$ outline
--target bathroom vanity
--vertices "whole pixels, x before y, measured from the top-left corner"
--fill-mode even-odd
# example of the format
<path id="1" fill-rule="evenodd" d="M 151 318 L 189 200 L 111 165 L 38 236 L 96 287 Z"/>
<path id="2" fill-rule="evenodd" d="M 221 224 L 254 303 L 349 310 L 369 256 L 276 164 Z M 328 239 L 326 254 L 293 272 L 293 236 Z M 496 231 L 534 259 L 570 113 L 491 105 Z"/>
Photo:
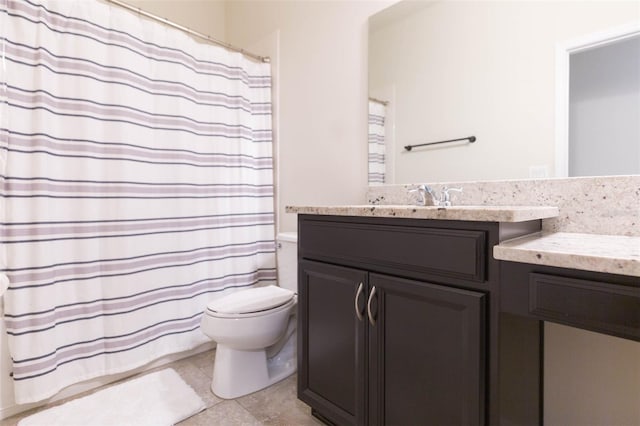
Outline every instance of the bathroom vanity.
<path id="1" fill-rule="evenodd" d="M 640 288 L 636 277 L 495 259 L 493 247 L 501 247 L 503 256 L 526 256 L 511 239 L 540 231 L 541 219 L 555 216 L 559 212 L 554 207 L 462 207 L 443 210 L 431 207 L 369 206 L 340 207 L 293 207 L 286 211 L 298 213 L 299 248 L 298 397 L 311 406 L 314 414 L 328 423 L 368 425 L 399 424 L 495 425 L 500 424 L 542 424 L 542 321 L 549 320 L 625 337 L 640 340 Z"/>

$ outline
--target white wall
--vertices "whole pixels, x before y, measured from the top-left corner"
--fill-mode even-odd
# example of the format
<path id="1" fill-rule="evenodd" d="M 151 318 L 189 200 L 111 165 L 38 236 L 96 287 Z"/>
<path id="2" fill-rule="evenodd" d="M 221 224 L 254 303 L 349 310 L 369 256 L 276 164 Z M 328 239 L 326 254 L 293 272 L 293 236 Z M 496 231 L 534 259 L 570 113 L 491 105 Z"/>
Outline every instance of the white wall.
<path id="1" fill-rule="evenodd" d="M 249 1 L 233 0 L 227 4 L 227 35 L 229 43 L 248 47 L 265 36 L 279 30 L 279 85 L 278 102 L 279 120 L 277 141 L 279 153 L 278 203 L 279 227 L 281 231 L 297 230 L 296 216 L 284 214 L 284 206 L 294 204 L 343 204 L 364 203 L 367 181 L 367 22 L 369 16 L 392 2 L 388 1 Z"/>
<path id="2" fill-rule="evenodd" d="M 219 41 L 226 42 L 226 2 L 218 0 L 122 0 L 126 3 L 173 22 L 212 37 Z"/>
<path id="3" fill-rule="evenodd" d="M 556 43 L 615 26 L 640 20 L 640 7 L 635 1 L 438 1 L 408 15 L 397 24 L 389 24 L 376 30 L 370 41 L 370 88 L 396 86 L 396 183 L 403 183 L 528 178 L 530 166 L 546 166 L 551 174 L 554 169 L 555 52 Z M 406 152 L 401 148 L 405 145 L 463 137 L 477 135 L 477 143 L 459 146 L 443 145 Z"/>

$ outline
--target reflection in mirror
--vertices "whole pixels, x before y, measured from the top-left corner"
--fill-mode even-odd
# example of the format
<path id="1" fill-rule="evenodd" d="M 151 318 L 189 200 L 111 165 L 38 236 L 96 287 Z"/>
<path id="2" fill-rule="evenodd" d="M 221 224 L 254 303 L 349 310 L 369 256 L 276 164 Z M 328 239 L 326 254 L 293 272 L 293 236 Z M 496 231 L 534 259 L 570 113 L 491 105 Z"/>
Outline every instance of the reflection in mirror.
<path id="1" fill-rule="evenodd" d="M 557 107 L 557 48 L 565 42 L 631 24 L 640 27 L 640 10 L 636 2 L 598 1 L 513 1 L 408 1 L 404 0 L 371 17 L 369 32 L 369 96 L 386 102 L 384 126 L 385 152 L 384 183 L 405 183 L 507 179 L 556 176 L 556 170 L 568 170 L 566 155 L 557 162 L 556 124 L 561 107 Z M 621 137 L 637 148 L 640 143 L 638 132 L 615 135 L 611 132 L 601 132 L 593 143 L 610 146 L 612 137 Z M 476 143 L 458 142 L 416 148 L 409 152 L 403 146 L 467 137 L 477 136 Z M 597 128 L 606 129 L 598 123 L 620 117 L 607 112 L 592 114 L 588 122 Z M 610 167 L 595 170 L 606 170 L 606 174 L 640 173 L 640 169 L 617 170 Z M 640 101 L 640 92 L 626 93 L 627 102 Z M 637 127 L 638 118 L 631 112 L 627 114 L 633 122 L 627 128 Z M 587 129 L 576 130 L 572 121 L 570 133 L 593 132 Z M 626 51 L 637 59 L 640 54 Z"/>
<path id="2" fill-rule="evenodd" d="M 584 176 L 640 173 L 640 34 L 623 40 L 571 54 L 569 60 L 570 65 L 569 110 L 569 154 L 568 168 L 569 176 Z M 602 120 L 603 115 L 610 119 Z"/>
<path id="3" fill-rule="evenodd" d="M 386 155 L 385 132 L 386 106 L 388 102 L 383 101 L 373 98 L 369 98 L 368 123 L 368 183 L 371 185 L 382 184 L 386 182 L 386 163 L 388 159 Z"/>

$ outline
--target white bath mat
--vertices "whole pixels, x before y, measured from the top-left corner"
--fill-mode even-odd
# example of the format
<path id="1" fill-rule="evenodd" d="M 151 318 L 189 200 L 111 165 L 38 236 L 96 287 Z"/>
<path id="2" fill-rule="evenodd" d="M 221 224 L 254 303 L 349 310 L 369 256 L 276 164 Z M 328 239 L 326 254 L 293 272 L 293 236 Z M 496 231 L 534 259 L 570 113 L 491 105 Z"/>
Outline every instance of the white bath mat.
<path id="1" fill-rule="evenodd" d="M 167 369 L 153 373 L 115 385 L 95 393 L 37 413 L 21 420 L 18 426 L 63 426 L 80 425 L 84 426 L 129 425 L 172 425 L 205 409 L 204 403 L 191 387 L 185 383 L 173 369 Z"/>

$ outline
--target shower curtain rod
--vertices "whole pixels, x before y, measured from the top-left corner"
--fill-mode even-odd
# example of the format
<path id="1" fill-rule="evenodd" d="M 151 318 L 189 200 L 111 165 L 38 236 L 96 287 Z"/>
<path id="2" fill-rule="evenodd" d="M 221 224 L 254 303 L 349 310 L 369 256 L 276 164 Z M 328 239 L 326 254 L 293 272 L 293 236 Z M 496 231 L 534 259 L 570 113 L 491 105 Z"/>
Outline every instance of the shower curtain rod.
<path id="1" fill-rule="evenodd" d="M 127 9 L 154 20 L 187 33 L 193 36 L 204 40 L 210 43 L 218 45 L 232 51 L 238 52 L 246 56 L 261 62 L 269 63 L 271 58 L 258 55 L 232 45 L 228 43 L 217 40 L 209 36 L 191 29 L 175 23 L 169 20 L 145 11 L 137 7 L 128 4 L 119 0 L 105 0 L 108 2 Z"/>

